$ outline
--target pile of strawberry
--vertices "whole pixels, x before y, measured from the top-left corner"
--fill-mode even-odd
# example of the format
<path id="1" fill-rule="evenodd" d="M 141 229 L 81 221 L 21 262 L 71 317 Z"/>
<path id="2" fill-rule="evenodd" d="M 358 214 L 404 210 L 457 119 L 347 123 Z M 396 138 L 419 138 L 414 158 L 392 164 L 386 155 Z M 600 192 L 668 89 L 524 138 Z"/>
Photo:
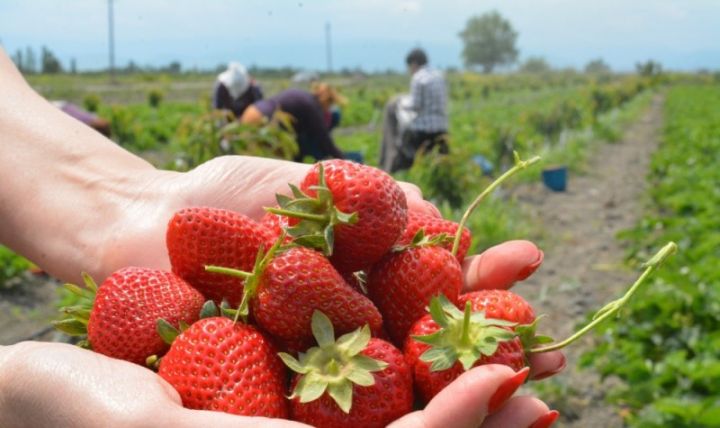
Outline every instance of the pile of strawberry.
<path id="1" fill-rule="evenodd" d="M 167 246 L 173 272 L 129 266 L 112 274 L 98 287 L 86 276 L 86 288 L 68 286 L 82 297 L 80 304 L 65 309 L 66 317 L 55 325 L 67 332 L 87 335 L 87 344 L 96 352 L 152 367 L 179 392 L 185 407 L 247 415 L 287 418 L 323 427 L 382 427 L 431 399 L 464 371 L 481 364 L 500 363 L 518 370 L 527 365 L 527 350 L 547 339 L 534 336 L 535 311 L 523 298 L 506 290 L 483 290 L 462 294 L 463 277 L 461 263 L 470 244 L 470 231 L 449 220 L 408 211 L 405 194 L 391 177 L 378 169 L 340 160 L 317 163 L 298 186 L 291 185 L 293 197 L 277 196 L 278 202 L 259 223 L 237 212 L 205 207 L 186 208 L 174 214 L 167 227 Z M 527 270 L 513 275 L 524 277 L 533 272 Z"/>

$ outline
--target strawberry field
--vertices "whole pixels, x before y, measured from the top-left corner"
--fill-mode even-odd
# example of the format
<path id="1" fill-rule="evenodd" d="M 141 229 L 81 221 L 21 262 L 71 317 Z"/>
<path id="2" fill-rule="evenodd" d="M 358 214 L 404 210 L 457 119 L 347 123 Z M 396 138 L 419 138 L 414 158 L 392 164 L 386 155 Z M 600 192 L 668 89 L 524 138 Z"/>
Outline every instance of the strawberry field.
<path id="1" fill-rule="evenodd" d="M 604 325 L 603 342 L 584 356 L 583 363 L 607 376 L 619 377 L 624 383 L 610 392 L 609 400 L 627 410 L 626 419 L 631 426 L 652 427 L 720 427 L 720 361 L 717 356 L 720 345 L 720 275 L 716 265 L 720 257 L 720 225 L 717 212 L 720 205 L 718 155 L 720 151 L 720 88 L 704 86 L 676 86 L 668 91 L 665 109 L 666 122 L 660 147 L 653 157 L 648 177 L 651 187 L 648 195 L 647 212 L 635 228 L 622 234 L 621 238 L 630 244 L 629 258 L 633 263 L 645 258 L 651 250 L 667 240 L 678 241 L 679 253 L 652 283 L 652 292 L 634 302 L 623 319 Z"/>
<path id="2" fill-rule="evenodd" d="M 720 86 L 708 76 L 668 75 L 645 77 L 634 75 L 597 76 L 557 72 L 545 76 L 449 74 L 450 155 L 424 154 L 411 169 L 394 174 L 393 179 L 415 183 L 442 213 L 443 220 L 406 215 L 405 221 L 374 220 L 373 241 L 361 248 L 349 247 L 338 226 L 314 224 L 327 201 L 324 179 L 341 181 L 343 167 L 364 178 L 354 165 L 327 163 L 328 173 L 316 166 L 292 192 L 300 202 L 279 198 L 278 205 L 258 223 L 232 213 L 192 208 L 176 212 L 169 225 L 167 243 L 174 274 L 188 312 L 158 328 L 166 341 L 177 340 L 165 360 L 147 362 L 189 399 L 204 394 L 184 377 L 193 367 L 183 367 L 196 342 L 208 340 L 197 324 L 254 345 L 255 358 L 263 361 L 263 382 L 276 384 L 294 370 L 293 397 L 311 401 L 327 390 L 339 409 L 349 413 L 353 387 L 328 383 L 324 372 L 314 378 L 318 365 L 330 364 L 326 352 L 339 354 L 353 369 L 350 377 L 365 383 L 383 369 L 405 384 L 386 423 L 413 409 L 412 377 L 425 403 L 447 386 L 449 373 L 438 377 L 434 370 L 451 370 L 455 377 L 487 356 L 520 371 L 544 343 L 542 338 L 508 336 L 507 328 L 532 323 L 538 310 L 576 307 L 574 312 L 555 313 L 549 324 L 562 339 L 572 324 L 584 324 L 607 300 L 619 297 L 639 267 L 669 241 L 677 242 L 678 251 L 621 310 L 568 355 L 571 368 L 599 375 L 598 403 L 583 403 L 573 412 L 570 396 L 591 394 L 574 383 L 581 375 L 570 373 L 535 389 L 541 398 L 563 409 L 559 426 L 720 427 L 720 270 L 720 233 L 716 210 L 720 203 Z M 280 118 L 259 128 L 235 124 L 209 108 L 210 76 L 123 75 L 112 85 L 95 76 L 34 76 L 30 83 L 47 97 L 69 99 L 110 120 L 113 141 L 161 168 L 185 171 L 219 155 L 238 154 L 291 159 L 295 143 Z M 34 273 L 31 263 L 0 246 L 0 327 L 32 320 L 33 331 L 5 329 L 0 344 L 11 344 L 24 339 L 65 340 L 45 327 L 61 305 L 67 308 L 61 327 L 69 333 L 90 333 L 89 310 L 79 304 L 94 300 L 96 285 L 64 292 L 53 279 Z M 513 289 L 533 304 L 499 293 L 459 295 L 463 254 L 478 254 L 502 242 L 517 239 L 532 239 L 545 253 L 544 269 L 556 274 L 558 253 L 596 273 L 592 281 L 623 270 L 620 283 L 577 304 L 577 292 L 597 286 L 574 272 L 539 278 L 561 284 L 552 291 L 529 280 Z M 334 138 L 342 150 L 361 153 L 368 166 L 378 165 L 383 106 L 393 95 L 408 90 L 406 76 L 330 77 L 349 100 Z M 576 184 L 607 180 L 601 160 L 636 141 L 639 128 L 642 138 L 656 138 L 649 126 L 660 128 L 659 143 L 633 153 L 650 159 L 649 172 L 627 159 L 613 173 L 646 175 L 642 212 L 626 214 L 633 226 L 599 240 L 627 201 L 622 189 L 593 193 L 598 189 L 572 187 L 564 194 L 552 194 L 539 183 L 540 169 L 553 165 L 566 165 Z M 325 303 L 329 295 L 311 295 L 315 313 L 303 306 L 289 316 L 286 310 L 304 290 L 290 270 L 292 266 L 311 266 L 302 275 L 333 271 L 325 281 L 334 298 L 352 302 L 352 311 Z M 514 351 L 487 354 L 475 349 L 449 352 L 448 343 L 476 328 Z M 553 218 L 544 200 L 571 209 L 588 198 L 608 200 L 597 207 L 598 218 Z M 452 253 L 452 241 L 465 210 L 488 185 L 493 187 L 465 225 L 473 235 L 458 233 Z M 450 300 L 432 300 L 402 287 L 413 281 L 440 287 Z M 332 403 L 329 399 L 302 406 L 295 399 L 293 411 L 310 423 Z M 437 263 L 450 268 L 405 280 L 408 269 L 396 267 L 416 257 L 423 268 Z M 409 335 L 426 337 L 410 346 L 411 369 L 403 368 L 390 342 L 401 345 Z M 155 272 L 125 270 L 109 282 L 118 287 Z M 288 79 L 259 77 L 267 95 L 292 85 Z M 142 364 L 148 355 L 168 350 L 155 336 L 156 348 L 118 357 Z M 270 398 L 273 416 L 285 416 L 283 390 L 277 387 Z M 212 315 L 224 315 L 253 322 L 271 339 Z M 243 240 L 222 242 L 195 234 L 197 221 L 220 235 Z M 492 182 L 515 165 L 521 172 L 497 188 Z M 608 242 L 617 243 L 625 252 L 606 259 Z M 518 311 L 511 316 L 487 303 L 500 301 Z M 237 230 L 227 231 L 212 219 L 227 216 Z M 511 283 L 532 274 L 539 265 L 514 273 Z M 195 241 L 213 249 L 212 254 L 193 254 Z M 393 319 L 395 312 L 413 313 L 413 322 Z M 573 254 L 573 244 L 584 241 L 588 254 Z M 282 350 L 280 369 L 272 362 L 274 346 Z M 231 254 L 243 259 L 242 267 L 217 255 Z M 499 321 L 488 334 L 483 316 Z M 23 290 L 23 283 L 37 284 L 45 292 Z M 191 325 L 199 309 L 210 318 Z M 541 161 L 520 162 L 514 151 L 527 159 L 539 154 Z M 578 228 L 573 222 L 592 221 L 596 228 Z M 96 351 L 115 356 L 111 347 L 93 346 Z M 442 256 L 429 255 L 428 247 L 443 248 Z M 390 184 L 379 184 L 367 185 L 362 194 Z M 214 299 L 217 305 L 202 305 L 202 296 Z M 284 249 L 285 238 L 301 246 Z M 225 411 L 241 412 L 231 401 Z M 321 346 L 296 356 L 317 341 Z M 399 207 L 387 208 L 398 220 Z M 493 166 L 483 171 L 480 158 Z M 358 394 L 356 404 L 371 399 Z M 122 300 L 109 294 L 112 306 Z M 362 281 L 351 273 L 363 270 Z M 368 357 L 390 355 L 382 361 Z M 375 215 L 375 206 L 364 217 Z"/>

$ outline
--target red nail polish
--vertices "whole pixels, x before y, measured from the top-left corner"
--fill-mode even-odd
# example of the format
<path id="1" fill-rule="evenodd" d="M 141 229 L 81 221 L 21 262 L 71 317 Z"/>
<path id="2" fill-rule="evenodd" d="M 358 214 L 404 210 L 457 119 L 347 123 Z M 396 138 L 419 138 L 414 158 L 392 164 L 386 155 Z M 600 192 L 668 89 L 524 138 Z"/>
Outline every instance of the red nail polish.
<path id="1" fill-rule="evenodd" d="M 529 368 L 525 367 L 510 378 L 503 382 L 489 400 L 488 405 L 488 414 L 492 414 L 500 408 L 524 382 L 528 376 L 529 372 Z"/>
<path id="2" fill-rule="evenodd" d="M 537 375 L 533 376 L 532 380 L 541 380 L 549 377 L 558 373 L 563 370 L 566 366 L 567 364 L 567 360 L 565 356 L 563 354 L 562 359 L 563 357 L 561 365 L 557 368 L 553 370 L 537 374 Z"/>
<path id="3" fill-rule="evenodd" d="M 553 425 L 559 416 L 559 412 L 556 410 L 552 410 L 539 418 L 532 424 L 527 428 L 547 428 Z"/>

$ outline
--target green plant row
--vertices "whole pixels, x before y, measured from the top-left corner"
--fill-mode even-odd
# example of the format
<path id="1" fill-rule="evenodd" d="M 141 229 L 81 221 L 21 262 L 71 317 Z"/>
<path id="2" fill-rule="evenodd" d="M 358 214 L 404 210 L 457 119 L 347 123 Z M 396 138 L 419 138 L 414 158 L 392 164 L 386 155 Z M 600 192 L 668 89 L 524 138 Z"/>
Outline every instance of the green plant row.
<path id="1" fill-rule="evenodd" d="M 720 200 L 720 85 L 674 86 L 668 93 L 665 110 L 666 123 L 662 145 L 652 158 L 649 185 L 650 204 L 646 215 L 636 228 L 621 235 L 631 246 L 631 261 L 643 260 L 650 250 L 669 240 L 677 242 L 680 250 L 655 277 L 651 287 L 654 292 L 632 302 L 627 315 L 622 320 L 604 325 L 599 332 L 603 337 L 602 343 L 583 357 L 583 365 L 595 367 L 602 375 L 619 378 L 624 384 L 614 390 L 607 398 L 623 408 L 629 427 L 720 427 L 720 264 L 720 217 L 718 213 Z"/>

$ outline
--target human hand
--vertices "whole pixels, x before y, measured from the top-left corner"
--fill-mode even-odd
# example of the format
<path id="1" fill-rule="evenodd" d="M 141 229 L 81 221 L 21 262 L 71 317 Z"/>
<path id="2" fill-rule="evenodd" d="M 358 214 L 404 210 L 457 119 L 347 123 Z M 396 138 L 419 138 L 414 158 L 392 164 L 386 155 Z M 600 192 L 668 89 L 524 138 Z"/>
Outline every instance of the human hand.
<path id="1" fill-rule="evenodd" d="M 165 381 L 150 370 L 131 363 L 106 357 L 71 345 L 55 343 L 25 342 L 0 349 L 0 426 L 22 428 L 44 427 L 71 428 L 169 426 L 179 428 L 208 427 L 229 427 L 242 428 L 259 427 L 282 428 L 299 428 L 307 425 L 285 420 L 256 417 L 244 417 L 217 412 L 183 409 L 178 393 Z"/>
<path id="2" fill-rule="evenodd" d="M 289 194 L 288 183 L 300 183 L 311 165 L 271 159 L 242 156 L 223 156 L 211 160 L 186 173 L 154 171 L 139 178 L 136 192 L 128 197 L 119 219 L 110 226 L 104 241 L 97 244 L 100 261 L 95 267 L 80 268 L 89 270 L 93 276 L 100 279 L 125 266 L 137 266 L 164 269 L 170 268 L 165 241 L 166 224 L 177 210 L 192 206 L 206 206 L 236 211 L 258 220 L 264 215 L 264 207 L 276 206 L 275 193 Z M 409 209 L 440 217 L 439 211 L 430 203 L 424 200 L 418 187 L 412 184 L 399 182 L 406 195 Z"/>
<path id="3" fill-rule="evenodd" d="M 566 359 L 560 351 L 529 355 L 529 372 L 515 372 L 505 365 L 486 365 L 473 368 L 455 380 L 430 401 L 424 409 L 405 416 L 392 424 L 392 428 L 423 426 L 430 427 L 481 427 L 485 428 L 548 427 L 558 416 L 558 412 L 549 410 L 546 404 L 536 398 L 527 396 L 511 397 L 526 378 L 539 380 L 556 374 L 565 367 Z M 466 258 L 463 268 L 465 280 L 464 291 L 498 288 L 506 289 L 511 287 L 515 282 L 526 278 L 538 268 L 543 259 L 543 253 L 530 241 L 509 241 L 490 248 L 481 254 Z"/>

